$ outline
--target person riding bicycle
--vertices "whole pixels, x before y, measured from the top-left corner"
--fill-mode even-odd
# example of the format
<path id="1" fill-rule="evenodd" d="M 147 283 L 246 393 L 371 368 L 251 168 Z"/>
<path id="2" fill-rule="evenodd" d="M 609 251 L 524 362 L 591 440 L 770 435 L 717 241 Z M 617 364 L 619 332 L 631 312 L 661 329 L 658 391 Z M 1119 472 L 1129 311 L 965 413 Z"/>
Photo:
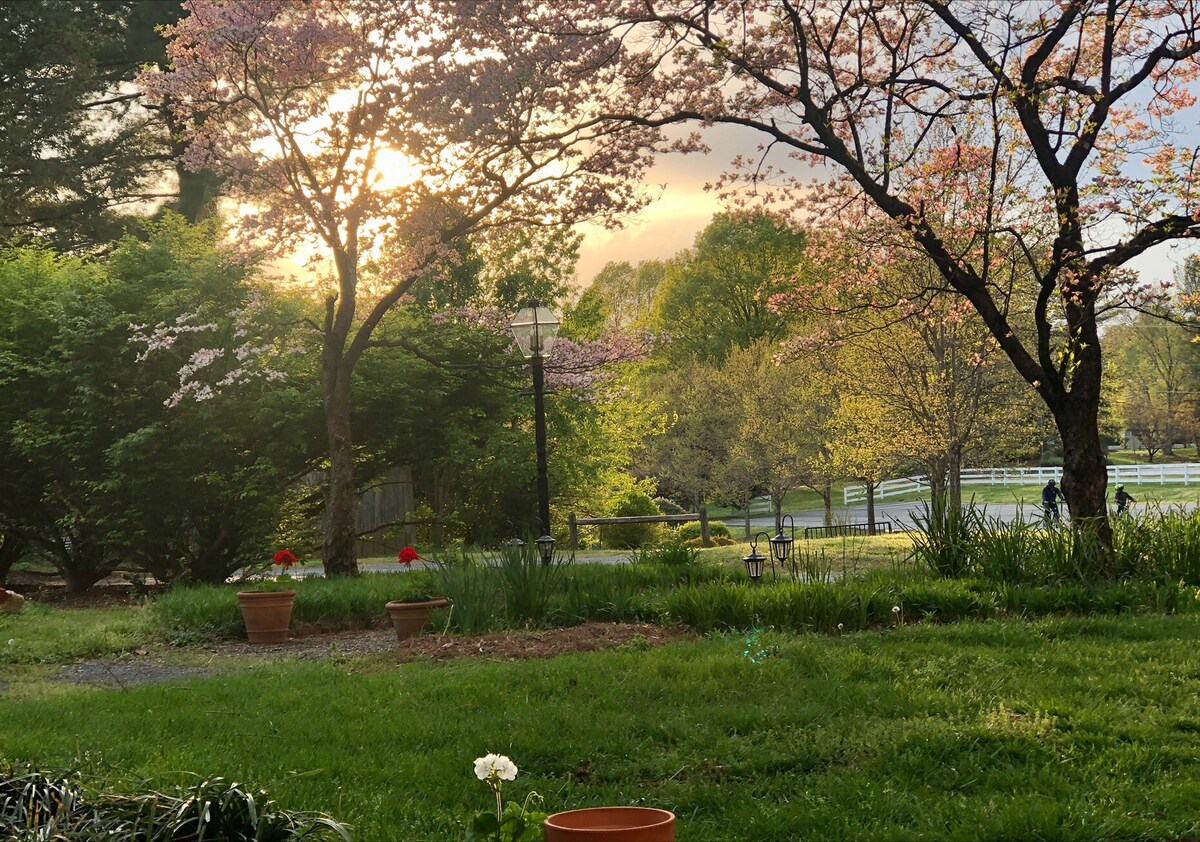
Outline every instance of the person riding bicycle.
<path id="1" fill-rule="evenodd" d="M 1055 480 L 1051 479 L 1043 489 L 1042 494 L 1042 502 L 1046 517 L 1048 519 L 1056 522 L 1060 520 L 1060 513 L 1058 502 L 1061 499 L 1065 501 L 1065 496 L 1061 490 L 1057 486 Z"/>
<path id="2" fill-rule="evenodd" d="M 1137 501 L 1125 490 L 1123 485 L 1117 487 L 1114 499 L 1117 505 L 1117 516 L 1129 515 L 1129 505 Z"/>

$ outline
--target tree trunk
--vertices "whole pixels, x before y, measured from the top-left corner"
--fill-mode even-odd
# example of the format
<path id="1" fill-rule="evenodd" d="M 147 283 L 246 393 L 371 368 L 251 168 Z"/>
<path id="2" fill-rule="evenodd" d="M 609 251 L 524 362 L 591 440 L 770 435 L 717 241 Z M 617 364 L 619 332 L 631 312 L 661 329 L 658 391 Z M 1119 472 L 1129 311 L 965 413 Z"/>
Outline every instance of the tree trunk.
<path id="1" fill-rule="evenodd" d="M 1098 568 L 1090 573 L 1103 578 L 1112 578 L 1115 574 L 1115 561 L 1112 550 L 1112 532 L 1107 513 L 1107 468 L 1096 421 L 1098 406 L 1088 406 L 1081 401 L 1072 401 L 1053 413 L 1063 442 L 1064 456 L 1062 488 L 1074 526 L 1094 529 L 1103 549 L 1097 562 Z"/>
<path id="2" fill-rule="evenodd" d="M 961 476 L 962 464 L 962 445 L 956 443 L 950 447 L 947 457 L 947 487 L 949 503 L 951 510 L 956 512 L 962 509 L 962 480 Z"/>
<path id="3" fill-rule="evenodd" d="M 782 508 L 786 491 L 776 496 L 772 494 L 772 499 L 774 514 L 775 532 L 779 533 L 782 529 L 782 519 L 783 513 Z"/>
<path id="4" fill-rule="evenodd" d="M 751 492 L 747 491 L 745 494 L 745 503 L 744 524 L 745 540 L 749 541 L 751 538 L 751 523 L 750 508 L 752 500 Z"/>
<path id="5" fill-rule="evenodd" d="M 941 453 L 927 460 L 927 465 L 931 504 L 936 506 L 943 501 L 947 494 L 947 476 L 946 465 L 948 461 Z"/>
<path id="6" fill-rule="evenodd" d="M 329 474 L 326 499 L 326 517 L 323 552 L 324 569 L 327 576 L 355 575 L 359 572 L 355 555 L 356 531 L 356 487 L 354 477 L 354 457 L 351 434 L 349 382 L 350 371 L 325 372 L 324 410 L 329 450 Z"/>
<path id="7" fill-rule="evenodd" d="M 868 480 L 866 482 L 867 505 L 868 535 L 874 536 L 876 534 L 875 521 L 875 508 L 874 493 L 876 485 L 874 481 Z"/>
<path id="8" fill-rule="evenodd" d="M 824 526 L 829 527 L 833 526 L 832 497 L 832 480 L 826 479 L 823 484 L 821 493 L 824 506 Z"/>
<path id="9" fill-rule="evenodd" d="M 7 532 L 0 535 L 0 587 L 6 584 L 7 576 L 12 567 L 23 555 L 27 546 L 24 537 L 15 532 Z"/>

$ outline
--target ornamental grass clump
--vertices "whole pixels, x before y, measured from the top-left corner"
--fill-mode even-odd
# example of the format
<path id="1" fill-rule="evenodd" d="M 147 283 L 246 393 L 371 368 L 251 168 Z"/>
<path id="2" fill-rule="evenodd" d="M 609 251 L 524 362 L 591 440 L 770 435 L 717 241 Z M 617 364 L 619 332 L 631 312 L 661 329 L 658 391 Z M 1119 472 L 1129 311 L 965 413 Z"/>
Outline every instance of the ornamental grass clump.
<path id="1" fill-rule="evenodd" d="M 199 779 L 194 785 L 168 794 L 151 790 L 133 794 L 91 789 L 68 773 L 45 773 L 26 767 L 13 767 L 0 774 L 0 835 L 7 839 L 78 839 L 82 840 L 117 839 L 144 842 L 208 839 L 253 842 L 291 842 L 295 840 L 351 840 L 348 827 L 321 813 L 283 811 L 263 791 L 252 791 L 236 783 L 227 783 L 221 778 Z"/>
<path id="2" fill-rule="evenodd" d="M 454 607 L 450 619 L 450 626 L 462 634 L 476 634 L 493 630 L 499 626 L 503 616 L 503 599 L 498 575 L 495 568 L 463 553 L 457 557 L 438 561 L 434 576 L 435 587 L 439 593 L 449 598 Z"/>
<path id="3" fill-rule="evenodd" d="M 913 533 L 913 548 L 911 557 L 942 577 L 959 577 L 967 574 L 971 568 L 973 546 L 980 527 L 980 514 L 973 506 L 963 509 L 950 505 L 944 495 L 934 496 L 933 502 L 925 503 L 921 511 L 913 513 L 912 518 L 917 531 Z"/>
<path id="4" fill-rule="evenodd" d="M 569 561 L 561 554 L 556 555 L 548 562 L 544 562 L 538 554 L 536 545 L 532 542 L 505 545 L 498 554 L 488 559 L 488 563 L 498 571 L 506 616 L 511 626 L 538 625 L 544 622 L 548 616 L 554 595 L 560 591 Z"/>

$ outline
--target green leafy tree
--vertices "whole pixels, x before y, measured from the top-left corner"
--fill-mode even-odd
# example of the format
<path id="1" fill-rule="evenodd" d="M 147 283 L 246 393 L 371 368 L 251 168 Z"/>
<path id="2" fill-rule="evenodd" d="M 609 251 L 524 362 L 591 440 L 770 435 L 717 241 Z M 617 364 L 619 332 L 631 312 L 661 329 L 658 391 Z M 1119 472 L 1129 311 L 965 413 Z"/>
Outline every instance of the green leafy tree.
<path id="1" fill-rule="evenodd" d="M 648 321 L 656 294 L 665 276 L 667 264 L 663 260 L 641 261 L 635 266 L 626 261 L 607 263 L 595 276 L 576 304 L 564 317 L 564 329 L 571 335 L 594 340 L 605 334 L 643 325 Z"/>
<path id="2" fill-rule="evenodd" d="M 18 316 L 2 325 L 0 377 L 20 400 L 0 410 L 0 449 L 13 470 L 22 469 L 20 497 L 5 496 L 3 524 L 56 566 L 72 590 L 84 589 L 122 564 L 133 564 L 164 579 L 188 577 L 221 582 L 238 566 L 264 558 L 277 526 L 283 488 L 310 465 L 317 397 L 291 391 L 304 377 L 266 387 L 267 372 L 255 385 L 214 396 L 211 400 L 173 406 L 181 365 L 211 351 L 221 332 L 228 344 L 242 331 L 266 346 L 273 341 L 262 320 L 229 317 L 235 308 L 247 313 L 254 295 L 269 301 L 255 306 L 273 322 L 287 311 L 269 302 L 270 291 L 248 283 L 246 266 L 220 252 L 215 225 L 193 228 L 176 216 L 148 227 L 145 239 L 126 237 L 102 265 L 66 260 L 33 248 L 9 251 L 0 265 L 4 311 Z M 136 325 L 153 324 L 180 311 L 194 315 L 195 331 L 183 331 L 167 346 L 139 361 Z M 301 355 L 282 354 L 280 359 L 302 361 Z M 43 315 L 31 319 L 35 304 Z"/>
<path id="3" fill-rule="evenodd" d="M 693 363 L 646 375 L 641 382 L 641 392 L 655 397 L 662 431 L 646 440 L 645 467 L 657 478 L 661 491 L 696 508 L 710 497 L 718 495 L 742 503 L 756 484 L 731 463 L 732 447 L 741 420 L 742 406 L 738 384 L 730 383 L 719 368 Z"/>
<path id="4" fill-rule="evenodd" d="M 664 351 L 672 361 L 690 358 L 719 365 L 733 348 L 745 348 L 760 340 L 779 341 L 788 333 L 787 317 L 771 308 L 771 296 L 795 287 L 804 257 L 806 236 L 763 214 L 720 214 L 698 235 L 694 247 L 673 259 L 657 292 L 651 323 L 655 331 L 672 337 Z"/>
<path id="5" fill-rule="evenodd" d="M 179 127 L 167 110 L 147 105 L 134 79 L 145 65 L 165 62 L 165 43 L 156 29 L 183 17 L 183 4 L 153 0 L 81 0 L 69 3 L 46 0 L 5 0 L 0 7 L 0 124 L 6 128 L 0 135 L 0 237 L 37 234 L 61 249 L 90 249 L 115 239 L 134 214 L 164 202 L 195 221 L 213 197 L 216 184 L 210 173 L 193 173 L 183 169 Z"/>

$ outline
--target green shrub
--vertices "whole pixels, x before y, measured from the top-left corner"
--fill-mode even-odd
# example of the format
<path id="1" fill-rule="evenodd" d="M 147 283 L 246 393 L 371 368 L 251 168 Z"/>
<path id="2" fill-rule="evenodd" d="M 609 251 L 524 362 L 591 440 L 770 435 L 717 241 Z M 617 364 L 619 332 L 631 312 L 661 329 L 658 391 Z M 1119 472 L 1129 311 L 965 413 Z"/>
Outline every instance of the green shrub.
<path id="1" fill-rule="evenodd" d="M 602 527 L 602 537 L 605 545 L 620 549 L 634 549 L 655 541 L 661 533 L 661 524 L 655 523 L 609 524 Z M 625 493 L 614 502 L 611 516 L 618 517 L 649 516 L 662 514 L 651 498 L 643 492 L 634 489 Z"/>
<path id="2" fill-rule="evenodd" d="M 631 562 L 641 564 L 659 564 L 667 566 L 692 565 L 696 564 L 699 554 L 697 549 L 687 544 L 679 536 L 673 536 L 639 552 L 635 551 L 630 557 Z"/>
<path id="3" fill-rule="evenodd" d="M 686 512 L 684 508 L 674 501 L 668 498 L 659 496 L 652 499 L 658 509 L 663 514 L 682 514 Z"/>
<path id="4" fill-rule="evenodd" d="M 1114 543 L 1117 549 L 1118 571 L 1120 575 L 1145 577 L 1165 581 L 1184 581 L 1191 584 L 1200 584 L 1200 512 L 1188 512 L 1177 508 L 1163 512 L 1153 512 L 1134 519 L 1117 519 L 1114 523 Z"/>
<path id="5" fill-rule="evenodd" d="M 720 536 L 715 538 L 710 538 L 709 546 L 718 547 L 735 545 L 736 541 L 729 537 Z M 702 548 L 705 546 L 702 538 L 694 538 L 683 542 L 688 546 L 698 548 Z"/>
<path id="6" fill-rule="evenodd" d="M 876 572 L 861 579 L 810 583 L 782 582 L 756 585 L 723 581 L 706 583 L 665 592 L 659 604 L 660 613 L 701 632 L 739 630 L 765 626 L 785 631 L 843 632 L 926 620 L 940 622 L 991 618 L 1002 612 L 1030 617 L 1064 613 L 1116 613 L 1139 609 L 1174 611 L 1187 604 L 1189 598 L 1177 583 L 1119 582 L 1093 584 L 1077 581 L 1058 585 L 998 584 L 976 579 L 944 579 L 912 574 Z"/>
<path id="7" fill-rule="evenodd" d="M 725 544 L 717 544 L 717 539 L 728 539 L 728 543 L 732 543 L 732 538 L 729 528 L 722 521 L 709 521 L 709 534 L 714 544 L 721 545 Z M 697 522 L 688 522 L 680 526 L 675 533 L 680 539 L 686 541 L 699 539 L 701 535 L 701 524 Z"/>
<path id="8" fill-rule="evenodd" d="M 565 594 L 554 612 L 554 619 L 557 624 L 572 625 L 593 620 L 617 622 L 643 621 L 652 618 L 651 603 L 644 580 L 635 568 L 627 565 L 589 565 L 576 567 L 567 581 Z"/>
<path id="9" fill-rule="evenodd" d="M 497 571 L 501 587 L 506 616 L 511 626 L 539 625 L 547 618 L 552 597 L 561 587 L 567 562 L 564 556 L 558 555 L 549 563 L 544 563 L 533 540 L 519 545 L 507 544 L 497 554 L 485 562 Z"/>
<path id="10" fill-rule="evenodd" d="M 297 591 L 292 618 L 293 627 L 316 626 L 328 630 L 375 627 L 389 623 L 385 605 L 389 601 L 430 593 L 434 587 L 431 574 L 426 571 L 416 570 L 402 575 L 383 573 L 333 578 L 315 577 L 294 580 L 290 585 Z M 244 636 L 244 628 L 236 596 L 237 591 L 249 589 L 246 583 L 216 586 L 177 586 L 154 600 L 149 607 L 156 624 L 168 639 L 182 644 L 207 639 Z"/>

